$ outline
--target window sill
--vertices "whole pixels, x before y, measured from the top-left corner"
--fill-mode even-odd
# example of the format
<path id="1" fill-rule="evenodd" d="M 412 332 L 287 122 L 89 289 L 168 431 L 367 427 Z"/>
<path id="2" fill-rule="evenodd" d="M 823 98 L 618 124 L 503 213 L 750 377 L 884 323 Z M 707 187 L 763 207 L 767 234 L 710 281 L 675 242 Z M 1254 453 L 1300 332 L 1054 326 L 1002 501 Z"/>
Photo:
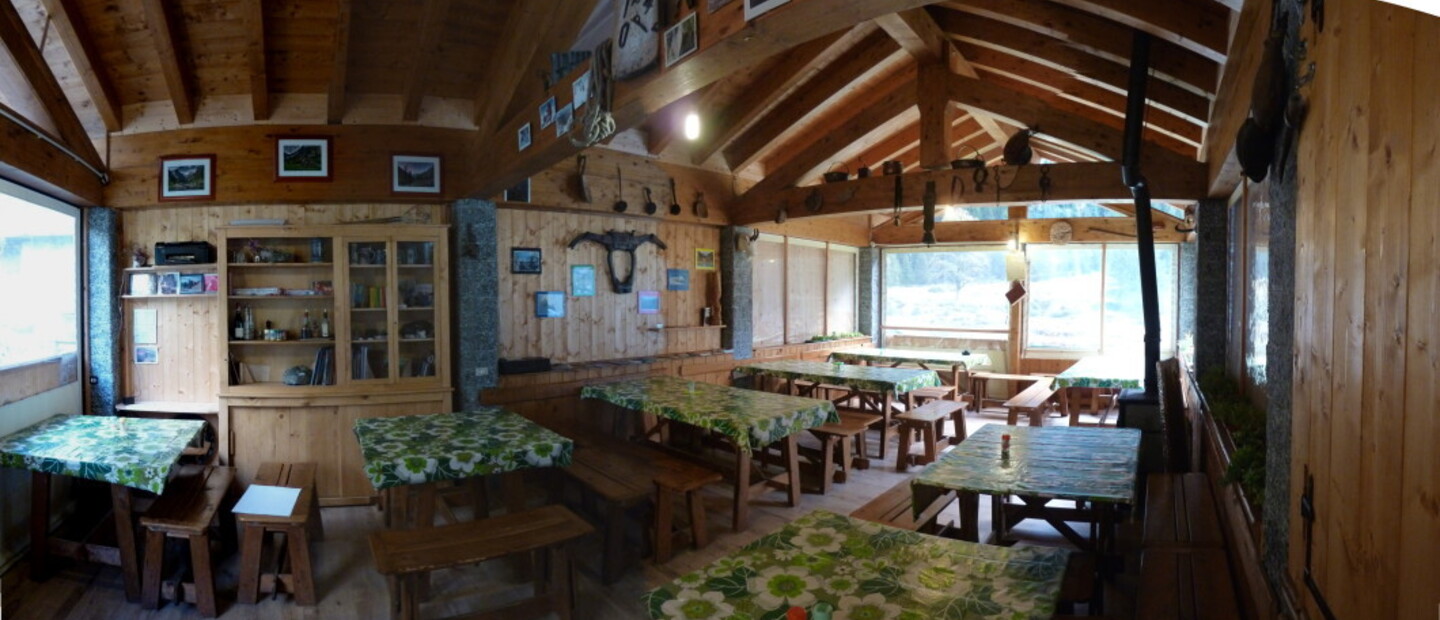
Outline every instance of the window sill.
<path id="1" fill-rule="evenodd" d="M 54 389 L 78 380 L 78 357 L 74 352 L 53 357 L 19 364 L 0 369 L 0 406 L 7 405 Z"/>

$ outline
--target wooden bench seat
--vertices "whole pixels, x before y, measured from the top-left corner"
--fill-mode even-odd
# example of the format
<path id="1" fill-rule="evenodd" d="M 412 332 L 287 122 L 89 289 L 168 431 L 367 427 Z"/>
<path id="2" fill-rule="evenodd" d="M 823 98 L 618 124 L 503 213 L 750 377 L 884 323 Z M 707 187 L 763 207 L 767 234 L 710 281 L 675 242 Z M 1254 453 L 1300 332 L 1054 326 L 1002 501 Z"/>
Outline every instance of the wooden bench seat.
<path id="1" fill-rule="evenodd" d="M 471 618 L 538 617 L 552 611 L 562 618 L 570 618 L 574 607 L 574 582 L 566 543 L 594 531 L 588 523 L 562 506 L 550 505 L 528 511 L 430 528 L 379 531 L 371 534 L 369 541 L 377 572 L 387 576 L 390 587 L 391 618 L 412 620 L 418 617 L 420 576 L 435 570 L 465 566 L 513 555 L 543 550 L 547 553 L 547 568 L 535 588 L 536 596 L 500 609 L 467 616 Z"/>
<path id="2" fill-rule="evenodd" d="M 1215 503 L 1208 477 L 1202 473 L 1151 473 L 1147 478 L 1140 573 L 1136 604 L 1136 617 L 1194 618 L 1199 619 L 1239 617 L 1238 599 Z"/>
<path id="3" fill-rule="evenodd" d="M 1003 400 L 988 397 L 988 382 L 992 380 L 999 381 L 1010 381 L 1029 384 L 1046 379 L 1046 375 L 1027 375 L 979 371 L 970 373 L 971 389 L 974 409 L 978 411 L 991 403 L 1000 404 Z"/>
<path id="4" fill-rule="evenodd" d="M 937 523 L 939 514 L 958 498 L 954 490 L 941 495 L 923 510 L 918 520 L 914 514 L 912 505 L 913 499 L 911 480 L 907 478 L 852 512 L 851 517 L 909 530 L 933 534 L 942 529 Z"/>
<path id="5" fill-rule="evenodd" d="M 229 467 L 208 467 L 186 466 L 167 486 L 164 492 L 140 521 L 140 525 L 147 530 L 142 590 L 142 604 L 145 609 L 157 609 L 162 596 L 161 579 L 163 568 L 165 541 L 169 537 L 188 541 L 193 575 L 192 585 L 181 583 L 172 589 L 175 600 L 192 600 L 186 593 L 193 592 L 193 601 L 201 615 L 214 618 L 218 612 L 214 583 L 214 571 L 211 555 L 209 531 L 222 507 L 234 478 L 234 469 Z"/>
<path id="6" fill-rule="evenodd" d="M 1043 426 L 1044 418 L 1053 406 L 1052 399 L 1055 395 L 1055 391 L 1051 386 L 1052 382 L 1048 380 L 1042 381 L 1037 380 L 1028 387 L 1005 402 L 1004 406 L 1008 411 L 1006 424 L 1017 425 L 1019 413 L 1027 413 L 1030 426 Z"/>
<path id="7" fill-rule="evenodd" d="M 317 603 L 309 543 L 323 538 L 323 530 L 315 488 L 316 463 L 285 463 L 265 462 L 258 469 L 252 484 L 294 488 L 301 490 L 290 515 L 280 516 L 236 513 L 235 517 L 242 530 L 241 557 L 237 598 L 240 603 L 255 604 L 260 593 L 287 591 L 293 594 L 296 604 L 313 607 Z M 287 551 L 288 571 L 280 570 L 273 574 L 261 575 L 261 557 L 267 540 L 274 538 L 277 533 L 284 536 L 284 547 Z M 278 557 L 280 547 L 276 545 L 275 552 Z"/>
<path id="8" fill-rule="evenodd" d="M 1224 549 L 1224 540 L 1215 500 L 1206 475 L 1202 473 L 1152 473 L 1147 476 L 1142 543 L 1146 549 L 1165 547 L 1198 547 Z"/>
<path id="9" fill-rule="evenodd" d="M 821 441 L 820 466 L 820 486 L 822 495 L 830 491 L 832 481 L 843 483 L 848 480 L 851 469 L 867 469 L 869 464 L 866 436 L 868 429 L 883 420 L 882 416 L 842 408 L 837 410 L 841 421 L 808 429 L 810 433 Z"/>
<path id="10" fill-rule="evenodd" d="M 896 416 L 899 423 L 899 439 L 896 462 L 897 471 L 906 471 L 911 464 L 927 464 L 935 461 L 939 453 L 939 442 L 948 439 L 951 444 L 958 444 L 965 436 L 964 403 L 946 400 L 932 400 L 924 405 Z M 920 435 L 924 453 L 918 457 L 909 453 L 915 433 Z M 955 431 L 954 437 L 944 436 L 944 424 L 947 419 L 952 420 Z"/>

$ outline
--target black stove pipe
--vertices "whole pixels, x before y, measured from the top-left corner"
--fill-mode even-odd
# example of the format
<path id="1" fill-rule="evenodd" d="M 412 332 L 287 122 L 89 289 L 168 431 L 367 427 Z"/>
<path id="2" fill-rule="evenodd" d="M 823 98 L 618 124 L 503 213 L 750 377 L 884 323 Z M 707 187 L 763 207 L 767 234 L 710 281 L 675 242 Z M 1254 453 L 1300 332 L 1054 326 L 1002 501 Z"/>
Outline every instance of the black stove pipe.
<path id="1" fill-rule="evenodd" d="M 1133 36 L 1124 131 L 1124 149 L 1122 163 L 1122 180 L 1134 196 L 1140 280 L 1145 331 L 1144 339 L 1145 373 L 1144 389 L 1147 399 L 1158 399 L 1156 364 L 1159 360 L 1160 331 L 1159 310 L 1150 193 L 1146 180 L 1139 169 L 1149 64 L 1150 35 L 1137 29 Z"/>

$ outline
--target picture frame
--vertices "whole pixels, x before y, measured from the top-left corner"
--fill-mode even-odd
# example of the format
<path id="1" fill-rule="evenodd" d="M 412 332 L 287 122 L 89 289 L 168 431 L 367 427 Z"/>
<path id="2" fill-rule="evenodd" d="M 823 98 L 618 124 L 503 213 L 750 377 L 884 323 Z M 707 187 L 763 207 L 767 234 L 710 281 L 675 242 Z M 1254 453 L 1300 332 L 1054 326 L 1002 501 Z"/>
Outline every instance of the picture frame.
<path id="1" fill-rule="evenodd" d="M 559 291 L 540 291 L 535 293 L 535 316 L 539 318 L 563 318 L 565 315 L 565 296 L 563 292 Z"/>
<path id="2" fill-rule="evenodd" d="M 540 127 L 542 129 L 548 128 L 554 121 L 557 109 L 555 97 L 551 96 L 544 101 L 540 106 L 538 110 Z"/>
<path id="3" fill-rule="evenodd" d="M 639 314 L 658 314 L 660 311 L 660 296 L 658 291 L 639 291 L 637 295 L 638 311 Z"/>
<path id="4" fill-rule="evenodd" d="M 154 346 L 136 346 L 134 349 L 134 363 L 138 365 L 151 365 L 158 364 L 158 348 Z"/>
<path id="5" fill-rule="evenodd" d="M 164 295 L 174 295 L 179 294 L 179 274 L 175 272 L 168 272 L 160 274 L 157 294 Z"/>
<path id="6" fill-rule="evenodd" d="M 156 292 L 156 287 L 155 274 L 149 273 L 132 273 L 129 279 L 129 295 L 134 296 L 143 296 L 154 295 Z"/>
<path id="7" fill-rule="evenodd" d="M 744 0 L 744 18 L 747 22 L 789 2 L 789 0 Z"/>
<path id="8" fill-rule="evenodd" d="M 591 297 L 596 295 L 596 270 L 594 265 L 573 265 L 571 268 L 571 296 L 580 297 Z"/>
<path id="9" fill-rule="evenodd" d="M 666 272 L 666 289 L 672 291 L 686 291 L 690 290 L 690 286 L 689 271 L 685 269 L 667 269 Z"/>
<path id="10" fill-rule="evenodd" d="M 276 139 L 276 181 L 332 181 L 333 177 L 331 168 L 332 152 L 331 138 L 326 136 L 291 136 Z"/>
<path id="11" fill-rule="evenodd" d="M 510 202 L 530 202 L 530 180 L 527 176 L 527 178 L 518 183 L 513 187 L 506 189 L 503 196 L 505 201 Z"/>
<path id="12" fill-rule="evenodd" d="M 440 194 L 442 189 L 442 158 L 437 155 L 405 154 L 394 154 L 392 158 L 392 193 L 401 193 Z"/>
<path id="13" fill-rule="evenodd" d="M 664 32 L 665 64 L 667 68 L 698 50 L 698 13 L 692 11 Z"/>
<path id="14" fill-rule="evenodd" d="M 184 295 L 194 295 L 203 294 L 205 289 L 203 274 L 179 274 L 178 281 L 178 293 Z"/>
<path id="15" fill-rule="evenodd" d="M 562 137 L 570 131 L 573 126 L 574 120 L 574 109 L 572 104 L 568 103 L 557 111 L 555 119 L 556 137 Z"/>
<path id="16" fill-rule="evenodd" d="M 707 0 L 707 11 L 712 14 L 719 10 L 721 8 L 731 3 L 734 0 Z"/>
<path id="17" fill-rule="evenodd" d="M 696 248 L 696 270 L 716 270 L 716 261 L 715 250 L 703 248 Z"/>
<path id="18" fill-rule="evenodd" d="M 517 132 L 517 151 L 523 151 L 529 148 L 532 143 L 532 137 L 531 124 L 527 122 L 520 127 Z"/>
<path id="19" fill-rule="evenodd" d="M 214 184 L 216 156 L 212 154 L 198 155 L 161 156 L 160 161 L 160 168 L 158 177 L 160 201 L 179 201 L 212 200 L 216 197 Z"/>
<path id="20" fill-rule="evenodd" d="M 542 274 L 542 252 L 540 248 L 511 247 L 511 274 Z"/>
<path id="21" fill-rule="evenodd" d="M 592 76 L 591 70 L 586 70 L 572 84 L 572 104 L 575 110 L 577 111 L 588 102 L 589 98 L 591 78 Z"/>

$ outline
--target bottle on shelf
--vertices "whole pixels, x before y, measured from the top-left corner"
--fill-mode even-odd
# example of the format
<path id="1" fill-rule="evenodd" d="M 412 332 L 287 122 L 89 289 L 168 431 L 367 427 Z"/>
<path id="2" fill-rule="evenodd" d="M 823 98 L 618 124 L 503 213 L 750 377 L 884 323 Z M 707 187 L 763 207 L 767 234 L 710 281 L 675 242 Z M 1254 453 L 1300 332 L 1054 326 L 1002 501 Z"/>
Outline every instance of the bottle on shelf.
<path id="1" fill-rule="evenodd" d="M 245 306 L 244 311 L 244 340 L 256 340 L 256 328 L 252 308 L 249 306 Z"/>
<path id="2" fill-rule="evenodd" d="M 322 317 L 320 322 L 319 331 L 320 332 L 319 337 L 323 339 L 329 339 L 331 336 L 330 330 L 331 330 L 330 322 L 328 316 L 328 309 L 322 310 Z"/>
<path id="3" fill-rule="evenodd" d="M 241 305 L 237 304 L 235 309 L 235 313 L 231 323 L 231 336 L 233 340 L 246 340 L 245 315 Z"/>
<path id="4" fill-rule="evenodd" d="M 299 331 L 299 339 L 309 339 L 313 337 L 311 320 L 309 311 L 305 309 Z"/>

